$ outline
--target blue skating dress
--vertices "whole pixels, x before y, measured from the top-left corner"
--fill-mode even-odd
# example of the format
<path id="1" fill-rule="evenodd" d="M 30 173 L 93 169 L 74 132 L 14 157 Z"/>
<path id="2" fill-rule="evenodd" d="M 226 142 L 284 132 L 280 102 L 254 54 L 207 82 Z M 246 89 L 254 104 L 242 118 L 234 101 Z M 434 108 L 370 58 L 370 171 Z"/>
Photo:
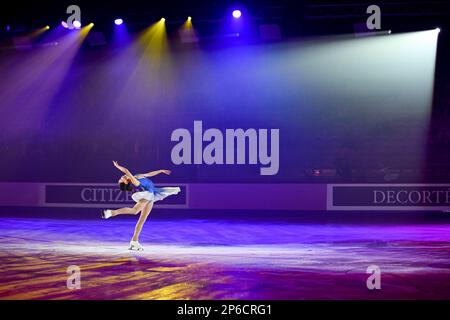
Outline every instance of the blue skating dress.
<path id="1" fill-rule="evenodd" d="M 159 188 L 154 186 L 154 183 L 150 179 L 146 178 L 140 178 L 136 180 L 140 181 L 140 185 L 136 187 L 136 192 L 132 193 L 132 198 L 135 202 L 139 202 L 139 200 L 144 199 L 149 201 L 153 201 L 153 202 L 162 200 L 167 197 L 171 195 L 177 195 L 180 191 L 180 187 L 163 187 Z"/>

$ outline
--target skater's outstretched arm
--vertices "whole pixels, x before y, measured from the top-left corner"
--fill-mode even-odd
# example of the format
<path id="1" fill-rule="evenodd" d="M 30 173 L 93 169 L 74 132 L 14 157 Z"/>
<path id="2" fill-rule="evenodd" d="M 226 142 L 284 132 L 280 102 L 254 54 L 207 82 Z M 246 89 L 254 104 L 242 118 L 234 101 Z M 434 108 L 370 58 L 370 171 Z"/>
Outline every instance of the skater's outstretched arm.
<path id="1" fill-rule="evenodd" d="M 142 174 L 139 174 L 135 177 L 142 178 L 155 176 L 162 173 L 163 173 L 170 176 L 171 172 L 170 170 L 164 170 L 164 169 L 162 170 L 150 171 L 150 172 Z"/>
<path id="2" fill-rule="evenodd" d="M 133 184 L 133 185 L 138 186 L 140 185 L 140 183 L 136 178 L 136 177 L 132 175 L 130 171 L 126 168 L 122 166 L 119 165 L 117 161 L 113 161 L 114 166 L 119 170 L 125 174 L 130 179 Z"/>

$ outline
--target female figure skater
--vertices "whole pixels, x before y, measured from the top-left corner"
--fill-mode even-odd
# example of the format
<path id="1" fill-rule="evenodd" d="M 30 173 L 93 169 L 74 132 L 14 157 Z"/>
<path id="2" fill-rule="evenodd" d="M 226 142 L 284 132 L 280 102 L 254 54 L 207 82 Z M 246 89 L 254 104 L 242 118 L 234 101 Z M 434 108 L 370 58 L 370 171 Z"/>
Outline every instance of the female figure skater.
<path id="1" fill-rule="evenodd" d="M 115 210 L 104 210 L 102 213 L 102 218 L 107 219 L 122 214 L 131 214 L 136 215 L 141 212 L 140 217 L 136 225 L 134 233 L 130 243 L 129 250 L 136 250 L 141 251 L 143 248 L 138 241 L 139 235 L 146 220 L 153 206 L 153 202 L 162 200 L 168 196 L 177 194 L 181 191 L 179 187 L 165 187 L 159 188 L 155 187 L 152 181 L 148 178 L 162 173 L 170 175 L 171 171 L 169 170 L 161 170 L 151 171 L 144 174 L 132 175 L 129 170 L 124 167 L 119 165 L 117 161 L 113 161 L 114 166 L 124 174 L 118 181 L 120 189 L 123 191 L 133 191 L 132 198 L 137 204 L 131 208 L 128 207 Z"/>

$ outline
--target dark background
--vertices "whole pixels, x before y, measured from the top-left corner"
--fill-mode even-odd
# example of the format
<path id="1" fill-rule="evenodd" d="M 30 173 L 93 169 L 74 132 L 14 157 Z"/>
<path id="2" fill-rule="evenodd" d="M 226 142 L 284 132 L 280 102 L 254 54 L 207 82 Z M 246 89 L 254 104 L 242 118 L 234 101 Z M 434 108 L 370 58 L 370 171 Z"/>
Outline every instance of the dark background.
<path id="1" fill-rule="evenodd" d="M 447 182 L 449 175 L 450 146 L 449 119 L 450 90 L 448 33 L 450 9 L 447 1 L 385 1 L 378 3 L 382 11 L 382 29 L 399 33 L 433 29 L 438 26 L 443 30 L 439 36 L 432 116 L 424 144 L 415 144 L 411 152 L 404 151 L 412 139 L 406 128 L 414 128 L 416 121 L 406 109 L 401 117 L 386 119 L 374 109 L 364 123 L 361 102 L 347 96 L 353 107 L 350 112 L 344 112 L 331 98 L 322 110 L 313 109 L 314 103 L 305 103 L 307 110 L 299 111 L 297 101 L 303 96 L 293 93 L 298 78 L 284 77 L 279 68 L 273 72 L 290 85 L 279 90 L 288 90 L 292 99 L 276 96 L 276 91 L 268 101 L 255 96 L 258 105 L 242 105 L 231 97 L 240 83 L 247 102 L 252 100 L 252 95 L 269 96 L 272 92 L 259 89 L 276 88 L 268 81 L 251 93 L 245 85 L 258 76 L 254 68 L 264 65 L 250 65 L 255 54 L 263 60 L 267 52 L 275 59 L 282 59 L 286 47 L 293 41 L 308 41 L 312 37 L 354 33 L 358 26 L 366 21 L 365 9 L 369 4 L 349 0 L 345 5 L 337 1 L 240 1 L 237 7 L 241 8 L 249 25 L 238 42 L 224 41 L 229 33 L 223 26 L 235 5 L 226 1 L 151 1 L 76 1 L 82 9 L 82 22 L 95 22 L 95 31 L 103 31 L 109 42 L 113 36 L 112 20 L 117 17 L 124 18 L 130 33 L 136 33 L 163 16 L 167 19 L 169 41 L 176 42 L 176 30 L 189 14 L 200 37 L 200 52 L 206 52 L 209 63 L 201 64 L 202 69 L 189 64 L 189 51 L 173 45 L 176 66 L 191 90 L 184 91 L 181 101 L 167 85 L 150 103 L 145 95 L 129 96 L 128 104 L 113 110 L 113 93 L 124 85 L 119 74 L 132 69 L 126 65 L 101 79 L 114 57 L 110 45 L 94 48 L 85 43 L 73 61 L 61 87 L 47 106 L 45 119 L 35 111 L 45 107 L 28 102 L 31 112 L 25 112 L 20 105 L 4 104 L 0 133 L 1 171 L 1 181 L 90 181 L 107 182 L 116 179 L 117 174 L 110 163 L 113 158 L 138 171 L 168 167 L 177 173 L 163 179 L 184 182 L 330 182 Z M 223 167 L 186 166 L 182 168 L 170 165 L 170 132 L 177 127 L 192 129 L 193 120 L 203 120 L 205 128 L 281 128 L 280 173 L 275 176 L 259 176 L 259 166 Z M 57 26 L 65 15 L 65 8 L 74 2 L 59 1 L 31 3 L 18 1 L 1 3 L 0 18 L 2 48 L 8 48 L 12 39 L 43 25 Z M 0 91 L 10 91 L 15 84 L 10 82 L 22 62 L 34 53 L 6 49 L 0 51 L 0 62 L 4 69 Z M 278 23 L 282 32 L 282 39 L 274 43 L 265 43 L 258 38 L 257 25 Z M 202 71 L 210 77 L 190 79 L 189 74 L 202 75 Z M 246 68 L 253 73 L 250 79 L 240 71 Z M 328 70 L 327 78 L 334 78 L 333 70 Z M 234 60 L 239 53 L 244 60 Z M 425 157 L 418 160 L 418 152 Z M 388 140 L 396 143 L 380 143 Z"/>

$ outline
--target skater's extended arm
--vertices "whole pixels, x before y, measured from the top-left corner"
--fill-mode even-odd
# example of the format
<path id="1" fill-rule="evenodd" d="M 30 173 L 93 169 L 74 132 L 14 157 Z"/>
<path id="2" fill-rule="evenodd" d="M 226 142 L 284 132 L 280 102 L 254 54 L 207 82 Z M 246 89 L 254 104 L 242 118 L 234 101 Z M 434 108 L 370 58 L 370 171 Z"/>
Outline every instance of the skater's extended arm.
<path id="1" fill-rule="evenodd" d="M 122 166 L 119 165 L 117 161 L 113 161 L 114 166 L 119 170 L 125 174 L 130 179 L 133 184 L 133 185 L 138 186 L 140 185 L 140 183 L 136 178 L 136 177 L 132 175 L 130 171 L 126 168 Z"/>
<path id="2" fill-rule="evenodd" d="M 152 177 L 157 175 L 163 173 L 170 176 L 171 172 L 170 170 L 157 170 L 155 171 L 151 171 L 147 173 L 137 175 L 138 178 Z"/>

